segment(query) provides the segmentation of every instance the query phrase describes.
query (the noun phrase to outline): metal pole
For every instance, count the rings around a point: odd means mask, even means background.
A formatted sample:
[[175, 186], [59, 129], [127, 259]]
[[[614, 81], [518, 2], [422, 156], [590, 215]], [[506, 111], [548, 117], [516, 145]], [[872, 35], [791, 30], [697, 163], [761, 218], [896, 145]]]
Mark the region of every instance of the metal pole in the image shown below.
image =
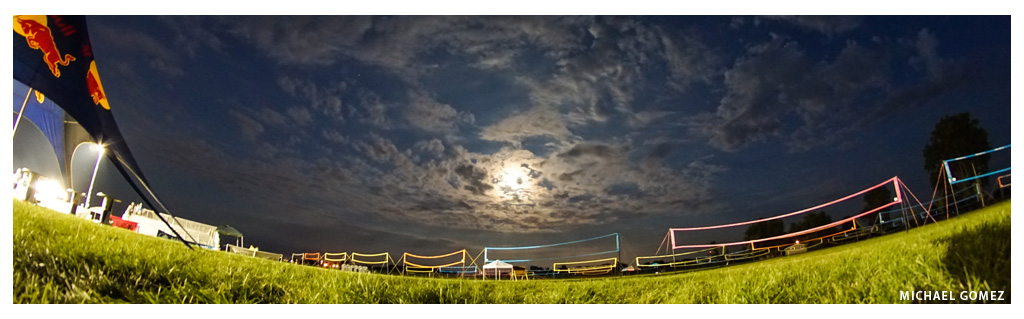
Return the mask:
[[12, 134], [12, 138], [16, 132], [19, 125], [28, 101], [30, 95], [33, 89], [29, 88], [27, 93], [24, 99], [23, 104], [20, 111], [19, 110], [18, 118], [16, 119], [14, 128]]
[[91, 199], [95, 178], [97, 174], [100, 161], [105, 150], [103, 147], [97, 144], [96, 146], [100, 149], [97, 150], [97, 158], [93, 173], [87, 193], [85, 204], [87, 210], [91, 204]]
[[615, 265], [614, 264], [615, 269], [619, 269], [618, 270], [620, 277], [623, 276], [623, 272], [619, 265], [622, 261], [621, 256], [620, 237], [618, 233], [616, 233], [616, 243], [618, 252], [617, 253], [618, 257]]
[[[975, 182], [976, 189], [977, 195], [980, 200], [982, 208], [983, 207], [985, 207], [984, 197], [982, 193], [980, 183], [981, 179], [976, 179]], [[973, 162], [971, 163], [973, 175], [977, 176], [977, 172], [974, 164]]]

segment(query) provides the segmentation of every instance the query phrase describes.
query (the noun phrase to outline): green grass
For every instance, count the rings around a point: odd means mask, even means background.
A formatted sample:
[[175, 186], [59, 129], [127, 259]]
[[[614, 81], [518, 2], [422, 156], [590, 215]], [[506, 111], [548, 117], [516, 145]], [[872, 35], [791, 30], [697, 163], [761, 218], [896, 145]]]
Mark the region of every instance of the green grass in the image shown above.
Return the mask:
[[375, 274], [360, 274], [282, 263], [208, 250], [190, 251], [178, 242], [140, 235], [126, 230], [101, 225], [14, 201], [13, 294], [15, 303], [900, 303], [899, 290], [959, 291], [1003, 290], [1009, 304], [1010, 282], [1010, 201], [1004, 202], [946, 221], [895, 234], [795, 256], [709, 270], [658, 276], [632, 276], [576, 280], [489, 281], [407, 277]]

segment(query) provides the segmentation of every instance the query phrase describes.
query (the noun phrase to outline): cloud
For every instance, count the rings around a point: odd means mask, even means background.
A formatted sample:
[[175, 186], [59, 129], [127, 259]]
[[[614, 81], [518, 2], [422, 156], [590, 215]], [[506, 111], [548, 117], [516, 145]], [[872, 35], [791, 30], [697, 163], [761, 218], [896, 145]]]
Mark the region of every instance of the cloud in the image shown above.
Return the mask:
[[[343, 101], [342, 96], [348, 92], [348, 82], [330, 83], [326, 85], [319, 85], [310, 80], [305, 80], [287, 76], [282, 76], [277, 78], [277, 83], [280, 88], [290, 96], [308, 105], [310, 115], [316, 114], [323, 115], [334, 119], [338, 122], [344, 122], [345, 118], [342, 113], [343, 105]], [[303, 124], [305, 115], [299, 115], [301, 118], [296, 120]]]
[[156, 18], [169, 28], [175, 33], [174, 40], [174, 48], [183, 48], [189, 57], [197, 57], [200, 53], [200, 49], [208, 49], [218, 53], [222, 53], [225, 47], [225, 43], [215, 31], [216, 27], [211, 28], [211, 25], [219, 24], [219, 19], [215, 18], [211, 21], [210, 17], [188, 16], [160, 16]]
[[[166, 76], [173, 77], [177, 77], [184, 76], [185, 72], [182, 67], [185, 62], [183, 58], [174, 53], [178, 51], [172, 49], [166, 45], [146, 34], [139, 31], [132, 30], [114, 29], [102, 25], [90, 31], [100, 33], [99, 37], [114, 39], [109, 44], [113, 45], [115, 49], [126, 53], [130, 53], [133, 57], [145, 59], [144, 66], [151, 70], [157, 71]], [[140, 65], [132, 65], [134, 69]]]
[[472, 114], [457, 111], [449, 105], [441, 103], [433, 99], [422, 93], [412, 93], [404, 114], [407, 121], [414, 127], [433, 133], [454, 133], [458, 130], [457, 125], [460, 123], [472, 123], [474, 118]]
[[464, 184], [463, 188], [471, 192], [476, 195], [485, 195], [486, 192], [494, 188], [494, 187], [486, 182], [486, 181], [490, 179], [484, 171], [471, 164], [462, 164], [455, 168], [454, 173], [461, 178]]
[[[888, 56], [885, 52], [868, 50], [854, 42], [849, 42], [834, 61], [816, 61], [804, 52], [797, 43], [776, 35], [771, 41], [751, 47], [748, 56], [738, 59], [732, 68], [725, 72], [726, 95], [722, 98], [715, 113], [702, 113], [691, 118], [693, 128], [709, 137], [709, 144], [724, 151], [737, 151], [752, 143], [764, 141], [774, 137], [787, 136], [791, 147], [803, 149], [813, 144], [830, 144], [849, 131], [831, 129], [856, 116], [854, 109], [858, 103], [857, 99], [868, 91], [883, 89], [887, 86]], [[805, 143], [802, 139], [817, 139], [818, 142]]]
[[694, 34], [683, 34], [679, 35], [663, 32], [659, 38], [664, 49], [664, 54], [671, 76], [671, 85], [678, 90], [684, 91], [693, 83], [697, 82], [710, 83], [712, 78], [720, 74], [719, 66], [721, 62], [718, 52], [705, 44]]
[[765, 18], [791, 23], [798, 26], [830, 36], [841, 34], [852, 30], [858, 27], [861, 22], [861, 18], [854, 16], [766, 16]]
[[362, 39], [372, 25], [372, 16], [348, 16], [344, 18], [316, 16], [245, 16], [232, 18], [217, 27], [225, 28], [230, 32], [248, 40], [262, 51], [282, 64], [295, 65], [309, 64], [314, 65], [328, 65], [337, 61], [347, 51], [359, 45]]
[[357, 93], [359, 104], [359, 108], [355, 115], [359, 117], [360, 122], [368, 124], [380, 129], [390, 129], [392, 126], [388, 113], [390, 107], [384, 103], [376, 92], [364, 88], [360, 88]]
[[415, 144], [415, 147], [419, 150], [426, 152], [435, 156], [436, 157], [441, 157], [445, 150], [443, 143], [439, 140], [435, 138], [428, 141], [420, 141]]
[[290, 118], [300, 125], [306, 125], [312, 123], [312, 114], [306, 109], [302, 107], [289, 107], [286, 111]]
[[569, 131], [562, 116], [554, 111], [543, 107], [536, 107], [523, 113], [507, 117], [492, 125], [484, 127], [480, 134], [480, 138], [486, 140], [506, 142], [510, 143], [514, 145], [519, 145], [521, 141], [527, 138], [537, 136], [544, 136], [559, 140], [566, 140], [572, 138], [573, 134]]
[[582, 157], [589, 156], [606, 159], [615, 157], [621, 154], [620, 151], [606, 145], [598, 144], [590, 144], [582, 143], [573, 147], [569, 150], [563, 153], [557, 155], [558, 157], [569, 158], [574, 160]]
[[349, 142], [349, 138], [345, 136], [333, 129], [326, 129], [322, 131], [322, 136], [329, 141], [341, 144], [346, 144]]
[[914, 43], [914, 47], [919, 55], [912, 59], [910, 63], [923, 64], [930, 80], [935, 81], [942, 78], [945, 61], [938, 55], [937, 51], [938, 41], [933, 33], [927, 29], [922, 29], [918, 34]]
[[228, 112], [229, 114], [239, 127], [242, 136], [247, 140], [251, 142], [255, 141], [260, 134], [264, 132], [264, 128], [262, 124], [243, 113], [232, 110]]
[[260, 120], [260, 122], [267, 125], [280, 127], [286, 124], [287, 118], [280, 113], [274, 110], [267, 107], [262, 107], [257, 111], [251, 113], [255, 117]]
[[356, 148], [362, 152], [362, 154], [376, 161], [384, 163], [390, 163], [399, 154], [399, 150], [397, 148], [391, 141], [371, 133], [368, 143], [367, 141], [360, 142], [356, 144]]

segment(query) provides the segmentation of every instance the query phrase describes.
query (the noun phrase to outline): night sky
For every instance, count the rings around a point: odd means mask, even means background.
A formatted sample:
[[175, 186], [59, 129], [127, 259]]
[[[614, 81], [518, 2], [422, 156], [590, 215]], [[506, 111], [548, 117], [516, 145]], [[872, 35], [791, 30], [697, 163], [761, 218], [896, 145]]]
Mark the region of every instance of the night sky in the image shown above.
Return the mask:
[[[116, 120], [155, 192], [174, 215], [210, 224], [233, 226], [245, 234], [245, 244], [284, 254], [307, 251], [439, 254], [467, 248], [473, 256], [485, 246], [542, 245], [620, 232], [624, 257], [653, 254], [669, 228], [731, 223], [786, 213], [826, 202], [898, 176], [920, 197], [930, 198], [931, 190], [921, 152], [935, 123], [942, 117], [966, 111], [981, 122], [993, 147], [1010, 144], [1010, 20], [1009, 16], [965, 17], [894, 16], [840, 17], [681, 16], [608, 17], [572, 16], [327, 16], [89, 16], [88, 24], [96, 60]], [[139, 201], [108, 162], [101, 166], [96, 188], [124, 201]], [[76, 189], [86, 189], [94, 156], [84, 148], [74, 164]], [[15, 138], [15, 167], [57, 165], [33, 163], [41, 154]]]

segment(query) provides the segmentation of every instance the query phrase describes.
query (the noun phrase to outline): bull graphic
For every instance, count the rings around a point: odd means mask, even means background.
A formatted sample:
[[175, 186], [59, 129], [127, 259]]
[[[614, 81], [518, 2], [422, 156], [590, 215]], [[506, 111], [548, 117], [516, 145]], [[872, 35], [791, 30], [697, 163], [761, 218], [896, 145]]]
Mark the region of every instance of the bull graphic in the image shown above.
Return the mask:
[[19, 17], [15, 17], [15, 21], [21, 29], [19, 33], [25, 36], [27, 43], [30, 48], [42, 51], [44, 55], [43, 59], [47, 64], [52, 74], [56, 77], [60, 77], [61, 73], [57, 65], [67, 66], [69, 62], [75, 61], [75, 57], [69, 54], [64, 54], [62, 57], [51, 34], [51, 29], [43, 23], [30, 19], [23, 19]]
[[91, 61], [86, 77], [86, 83], [93, 102], [107, 110], [111, 109], [108, 102], [97, 70], [95, 61]]

